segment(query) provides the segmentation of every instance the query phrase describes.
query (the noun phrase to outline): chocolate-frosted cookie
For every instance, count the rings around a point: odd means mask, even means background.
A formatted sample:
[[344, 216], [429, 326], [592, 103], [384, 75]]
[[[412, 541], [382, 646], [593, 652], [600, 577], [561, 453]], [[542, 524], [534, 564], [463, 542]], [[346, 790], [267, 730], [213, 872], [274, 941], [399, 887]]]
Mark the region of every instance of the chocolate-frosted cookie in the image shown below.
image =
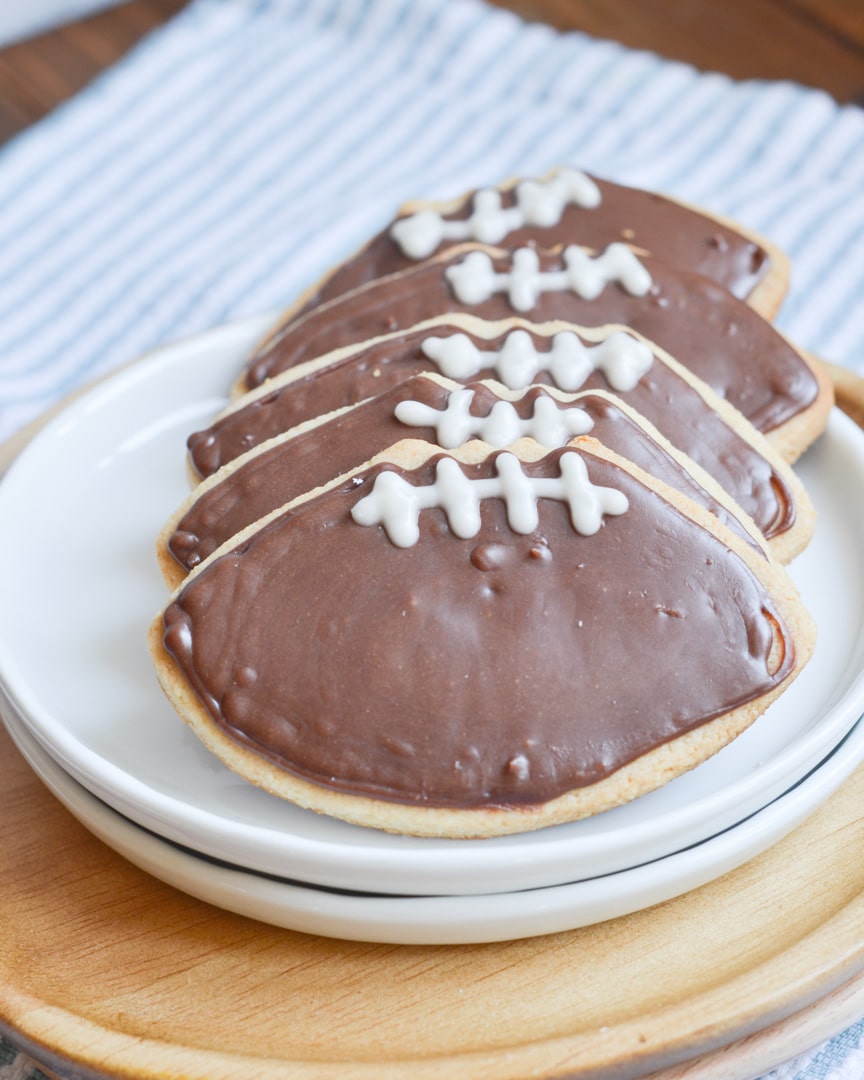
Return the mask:
[[[622, 400], [602, 391], [565, 392], [539, 384], [514, 392], [496, 382], [460, 384], [431, 372], [414, 375], [362, 403], [302, 423], [233, 460], [197, 487], [162, 530], [158, 547], [163, 576], [172, 585], [232, 535], [291, 500], [371, 458], [402, 438], [413, 435], [450, 450], [475, 437], [499, 449], [527, 434], [552, 449], [588, 432], [665, 482], [695, 498], [733, 528], [758, 530], [780, 561], [786, 561], [805, 546], [811, 535], [814, 515], [810, 500], [788, 464], [740, 418], [724, 419], [722, 403], [707, 401], [689, 381], [641, 345], [638, 368], [630, 373], [615, 335], [601, 340], [618, 372], [615, 382], [631, 384], [656, 363], [662, 371], [643, 393], [660, 401], [655, 409], [670, 439]], [[699, 455], [710, 467], [707, 475], [690, 458]], [[263, 414], [254, 408], [248, 418], [250, 425]], [[692, 455], [682, 462], [674, 448]], [[747, 526], [740, 525], [741, 511], [747, 516]], [[281, 391], [290, 398], [291, 383]], [[546, 349], [557, 337], [548, 334]]]
[[261, 385], [281, 373], [332, 351], [409, 329], [430, 318], [456, 313], [471, 314], [490, 322], [519, 317], [538, 323], [558, 320], [589, 327], [621, 324], [657, 344], [733, 405], [758, 429], [769, 435], [786, 458], [793, 461], [823, 429], [833, 400], [829, 381], [767, 321], [746, 304], [707, 278], [675, 269], [654, 257], [641, 259], [621, 244], [595, 257], [574, 246], [552, 254], [521, 247], [515, 253], [464, 244], [389, 277], [376, 279], [279, 326], [249, 360], [235, 390], [239, 393]]
[[552, 452], [527, 439], [500, 453], [477, 441], [445, 454], [419, 442], [404, 443], [235, 537], [192, 572], [151, 627], [151, 649], [161, 683], [176, 709], [215, 754], [250, 781], [303, 806], [367, 826], [421, 835], [488, 836], [532, 829], [602, 811], [657, 787], [708, 757], [752, 723], [795, 677], [812, 652], [813, 627], [785, 571], [703, 510], [586, 435]]
[[788, 265], [785, 256], [770, 242], [739, 225], [660, 194], [619, 185], [564, 166], [536, 179], [512, 179], [500, 185], [471, 192], [449, 202], [414, 201], [402, 207], [396, 219], [341, 265], [335, 267], [301, 297], [293, 311], [297, 315], [380, 276], [387, 276], [462, 241], [477, 241], [512, 249], [529, 244], [548, 249], [573, 244], [600, 250], [618, 240], [659, 256], [672, 265], [708, 277], [747, 301], [769, 319], [775, 315], [788, 286]]
[[[807, 544], [813, 528], [813, 507], [797, 478], [776, 449], [730, 405], [658, 347], [618, 328], [589, 329], [559, 322], [535, 325], [516, 319], [491, 324], [466, 315], [450, 315], [325, 357], [289, 371], [236, 401], [207, 428], [189, 437], [190, 462], [195, 477], [209, 476], [245, 452], [290, 429], [299, 432], [317, 416], [395, 391], [412, 373], [441, 372], [467, 383], [479, 379], [502, 381], [513, 392], [536, 384], [574, 391], [583, 388], [613, 391], [718, 482], [754, 521], [780, 560], [786, 563]], [[356, 463], [386, 446], [363, 443], [370, 453], [349, 458], [344, 440], [355, 419], [335, 416], [324, 434], [327, 456], [337, 452], [342, 466]], [[392, 417], [388, 429], [393, 442], [404, 435]], [[320, 463], [313, 464], [313, 475], [320, 475]], [[304, 437], [303, 445], [311, 445], [311, 434]]]

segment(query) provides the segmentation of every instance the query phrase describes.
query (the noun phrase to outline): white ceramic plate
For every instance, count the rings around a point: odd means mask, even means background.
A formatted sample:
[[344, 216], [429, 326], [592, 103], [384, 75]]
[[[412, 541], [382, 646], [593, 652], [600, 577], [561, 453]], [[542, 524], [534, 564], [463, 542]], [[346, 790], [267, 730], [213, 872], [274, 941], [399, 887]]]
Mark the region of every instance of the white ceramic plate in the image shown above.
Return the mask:
[[819, 511], [818, 534], [793, 571], [820, 629], [816, 656], [795, 684], [745, 735], [696, 770], [636, 802], [595, 818], [530, 834], [484, 841], [419, 840], [365, 830], [299, 810], [246, 784], [207, 752], [169, 707], [156, 683], [144, 642], [147, 626], [166, 598], [153, 551], [158, 530], [186, 493], [185, 438], [191, 431], [209, 423], [239, 369], [242, 357], [270, 324], [270, 319], [242, 323], [160, 351], [93, 389], [42, 430], [0, 483], [0, 516], [5, 526], [0, 543], [0, 682], [44, 747], [81, 783], [125, 816], [170, 840], [241, 866], [338, 888], [413, 894], [481, 893], [547, 886], [623, 869], [699, 842], [745, 817], [788, 789], [833, 748], [864, 710], [864, 575], [861, 552], [864, 502], [859, 496], [864, 478], [864, 435], [843, 416], [833, 416], [829, 431], [799, 466]]
[[25, 725], [4, 707], [2, 711], [8, 730], [37, 775], [86, 828], [127, 859], [160, 880], [218, 907], [284, 928], [345, 939], [401, 944], [465, 944], [508, 940], [564, 931], [618, 917], [663, 902], [715, 879], [756, 856], [793, 829], [849, 776], [864, 754], [864, 721], [858, 723], [832, 754], [791, 791], [736, 826], [685, 851], [628, 870], [587, 880], [526, 891], [464, 896], [390, 896], [336, 892], [293, 881], [280, 880], [202, 858], [145, 831], [103, 803], [65, 772], [31, 735]]

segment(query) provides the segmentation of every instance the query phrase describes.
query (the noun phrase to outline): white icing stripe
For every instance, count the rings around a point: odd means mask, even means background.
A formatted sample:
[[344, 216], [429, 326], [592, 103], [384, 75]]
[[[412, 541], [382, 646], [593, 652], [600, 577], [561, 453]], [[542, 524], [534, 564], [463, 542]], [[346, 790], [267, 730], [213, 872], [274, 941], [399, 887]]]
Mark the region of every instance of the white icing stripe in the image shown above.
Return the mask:
[[407, 426], [435, 428], [437, 444], [446, 449], [454, 449], [475, 436], [496, 449], [506, 447], [524, 435], [530, 437], [544, 447], [555, 448], [563, 446], [575, 435], [584, 434], [592, 428], [593, 422], [584, 410], [577, 408], [561, 409], [549, 395], [537, 396], [532, 416], [523, 420], [512, 403], [502, 400], [496, 402], [486, 417], [473, 416], [469, 411], [475, 392], [466, 386], [450, 392], [445, 408], [441, 410], [414, 400], [406, 400], [397, 404], [394, 415]]
[[593, 536], [601, 527], [603, 515], [621, 515], [629, 508], [627, 497], [616, 489], [592, 485], [582, 457], [573, 451], [560, 455], [560, 477], [538, 478], [527, 477], [518, 458], [509, 453], [500, 454], [495, 461], [497, 476], [473, 480], [468, 478], [454, 459], [445, 457], [437, 463], [435, 482], [424, 486], [414, 486], [393, 470], [379, 473], [371, 492], [356, 503], [351, 512], [354, 521], [363, 526], [382, 525], [393, 545], [405, 548], [413, 546], [419, 538], [419, 513], [424, 509], [439, 507], [445, 511], [449, 527], [459, 538], [468, 539], [477, 534], [481, 526], [480, 503], [485, 498], [501, 498], [505, 501], [508, 523], [514, 532], [527, 536], [536, 529], [539, 521], [537, 503], [541, 497], [568, 503], [572, 526], [580, 535]]
[[472, 251], [461, 262], [447, 268], [444, 274], [455, 296], [461, 303], [472, 305], [483, 303], [496, 293], [506, 293], [512, 307], [518, 311], [530, 311], [544, 292], [571, 291], [585, 300], [593, 300], [602, 293], [608, 283], [617, 283], [633, 296], [645, 296], [652, 285], [650, 274], [627, 245], [613, 242], [598, 256], [592, 256], [578, 246], [568, 246], [563, 253], [564, 269], [541, 272], [538, 253], [532, 248], [521, 248], [512, 253], [510, 272], [496, 273], [491, 257], [486, 252]]
[[524, 330], [514, 330], [508, 334], [500, 350], [481, 351], [466, 335], [461, 333], [446, 337], [429, 337], [420, 345], [424, 355], [435, 363], [443, 375], [463, 381], [484, 370], [494, 370], [499, 380], [510, 389], [521, 389], [529, 385], [540, 371], [547, 371], [558, 388], [569, 391], [579, 390], [593, 371], [600, 370], [611, 387], [618, 392], [631, 391], [653, 364], [653, 354], [646, 344], [621, 331], [615, 331], [596, 345], [586, 346], [573, 331], [563, 331], [555, 335], [547, 352], [537, 352], [530, 334]]
[[550, 227], [559, 223], [564, 210], [569, 203], [588, 209], [597, 207], [602, 199], [595, 183], [582, 172], [564, 169], [547, 181], [527, 180], [520, 182], [515, 189], [515, 205], [503, 209], [500, 191], [496, 189], [482, 189], [475, 194], [472, 214], [465, 220], [446, 220], [436, 211], [424, 210], [396, 222], [391, 229], [391, 236], [405, 256], [414, 259], [423, 259], [432, 254], [443, 240], [471, 240], [493, 245], [501, 243], [508, 234], [525, 226]]

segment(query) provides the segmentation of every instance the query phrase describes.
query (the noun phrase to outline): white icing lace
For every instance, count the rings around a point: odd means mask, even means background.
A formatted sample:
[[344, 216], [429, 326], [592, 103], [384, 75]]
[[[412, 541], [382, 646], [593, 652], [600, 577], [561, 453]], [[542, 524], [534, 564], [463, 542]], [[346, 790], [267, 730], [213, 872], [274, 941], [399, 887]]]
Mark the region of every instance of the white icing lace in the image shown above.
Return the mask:
[[396, 222], [391, 229], [391, 236], [405, 256], [412, 259], [423, 259], [432, 254], [444, 240], [472, 240], [487, 244], [499, 244], [511, 232], [526, 226], [550, 227], [558, 224], [567, 205], [571, 204], [590, 209], [600, 204], [600, 191], [591, 179], [579, 171], [564, 169], [548, 180], [524, 180], [515, 187], [515, 206], [503, 208], [501, 193], [496, 189], [482, 189], [475, 194], [471, 215], [465, 220], [445, 220], [438, 211], [424, 210]]
[[529, 333], [524, 330], [514, 330], [507, 335], [500, 350], [483, 351], [477, 347], [467, 335], [460, 333], [447, 337], [429, 337], [420, 344], [424, 355], [435, 363], [441, 373], [453, 379], [463, 381], [484, 370], [494, 370], [499, 380], [510, 389], [521, 389], [531, 384], [540, 370], [548, 372], [556, 386], [567, 391], [579, 390], [593, 371], [600, 370], [611, 387], [620, 393], [632, 390], [652, 365], [653, 355], [649, 347], [637, 339], [621, 331], [615, 331], [596, 345], [586, 346], [576, 334], [570, 331], [563, 331], [553, 336], [548, 352], [538, 352]]
[[405, 400], [397, 404], [394, 415], [407, 426], [435, 428], [437, 444], [446, 449], [454, 449], [475, 436], [496, 449], [506, 447], [524, 435], [530, 437], [544, 447], [555, 448], [565, 445], [573, 436], [584, 434], [592, 428], [593, 422], [584, 410], [577, 408], [561, 409], [549, 395], [538, 396], [535, 400], [532, 416], [523, 420], [512, 403], [502, 400], [496, 402], [487, 416], [476, 416], [469, 413], [474, 394], [472, 389], [465, 387], [450, 391], [444, 409], [437, 409], [418, 401]]
[[495, 460], [497, 476], [471, 480], [453, 458], [443, 457], [437, 463], [435, 481], [429, 485], [415, 486], [394, 471], [384, 471], [377, 476], [371, 492], [356, 503], [351, 510], [353, 521], [364, 526], [381, 525], [394, 545], [404, 548], [413, 546], [419, 540], [419, 517], [421, 510], [438, 506], [445, 511], [449, 527], [456, 536], [466, 540], [478, 534], [481, 525], [480, 502], [487, 498], [500, 498], [505, 502], [508, 524], [515, 533], [526, 535], [534, 531], [539, 523], [537, 500], [544, 498], [567, 502], [574, 530], [581, 535], [594, 535], [601, 527], [603, 515], [621, 515], [628, 509], [628, 500], [622, 491], [591, 484], [583, 458], [571, 450], [560, 455], [560, 477], [529, 477], [523, 471], [521, 461], [511, 453], [502, 453]]
[[542, 271], [536, 249], [521, 248], [512, 253], [510, 272], [496, 272], [492, 259], [487, 252], [472, 251], [462, 261], [447, 268], [444, 273], [456, 298], [463, 304], [472, 305], [483, 303], [497, 293], [506, 293], [512, 307], [519, 312], [530, 311], [544, 292], [571, 291], [585, 300], [595, 300], [611, 282], [617, 283], [633, 296], [645, 296], [651, 287], [652, 281], [647, 270], [628, 246], [620, 243], [612, 243], [598, 256], [592, 256], [578, 246], [568, 246], [563, 253], [564, 266], [561, 270]]

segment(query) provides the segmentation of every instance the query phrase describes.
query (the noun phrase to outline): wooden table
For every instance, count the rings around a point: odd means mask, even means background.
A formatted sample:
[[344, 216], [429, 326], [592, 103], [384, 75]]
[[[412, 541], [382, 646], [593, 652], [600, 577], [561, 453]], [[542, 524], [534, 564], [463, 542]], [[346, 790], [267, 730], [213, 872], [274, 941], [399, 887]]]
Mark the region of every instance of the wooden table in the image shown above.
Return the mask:
[[[496, 0], [530, 19], [544, 20], [560, 28], [580, 30], [738, 77], [787, 78], [825, 89], [839, 101], [864, 104], [864, 5], [858, 0], [688, 0]], [[0, 144], [13, 136], [79, 90], [150, 31], [179, 11], [186, 0], [136, 0], [77, 23], [0, 51]], [[858, 1015], [864, 991], [860, 978], [827, 998], [817, 1013], [800, 1014], [770, 1034], [769, 1055], [781, 1044], [792, 1054]], [[667, 1075], [713, 1078], [727, 1075], [733, 1056], [755, 1062], [758, 1043], [747, 1041], [727, 1049], [719, 1060], [710, 1056], [699, 1066], [670, 1071]], [[151, 887], [140, 875], [95, 847], [93, 856], [106, 862], [105, 873], [133, 876], [139, 888]], [[18, 1059], [15, 1075], [28, 1076], [23, 1058]], [[853, 398], [861, 407], [860, 386], [855, 385]], [[177, 896], [171, 901], [182, 908], [185, 901]], [[22, 783], [35, 783], [24, 775]]]
[[[790, 79], [827, 90], [840, 102], [864, 103], [864, 4], [859, 0], [497, 0], [499, 6], [508, 7], [530, 19], [545, 21], [561, 29], [578, 29], [598, 37], [615, 39], [630, 47], [642, 48], [740, 78]], [[136, 41], [182, 8], [187, 0], [134, 0], [80, 22], [0, 51], [0, 143], [20, 131], [87, 84], [94, 76], [124, 54]]]

